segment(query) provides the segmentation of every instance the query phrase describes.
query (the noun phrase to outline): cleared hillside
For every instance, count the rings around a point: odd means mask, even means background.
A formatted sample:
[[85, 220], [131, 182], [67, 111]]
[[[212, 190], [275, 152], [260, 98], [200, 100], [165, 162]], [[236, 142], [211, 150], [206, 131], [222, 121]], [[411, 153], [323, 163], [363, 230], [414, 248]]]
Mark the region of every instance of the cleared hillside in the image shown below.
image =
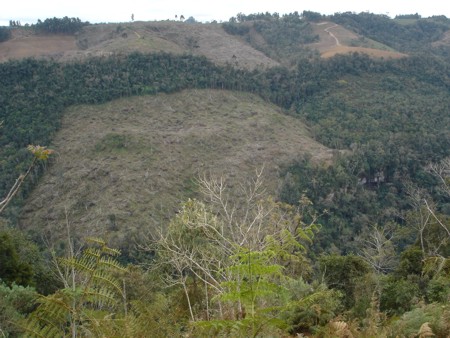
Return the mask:
[[82, 60], [88, 57], [97, 56], [105, 56], [113, 54], [128, 54], [133, 52], [152, 53], [160, 51], [177, 54], [186, 54], [200, 55], [219, 65], [232, 64], [240, 68], [252, 69], [256, 67], [272, 67], [280, 64], [234, 36], [227, 34], [219, 24], [191, 24], [179, 22], [135, 22], [133, 23], [123, 23], [101, 24], [86, 26], [75, 36], [58, 34], [38, 35], [31, 30], [23, 29], [13, 29], [13, 39], [0, 43], [0, 62], [4, 62], [10, 59], [19, 59], [27, 57], [35, 57], [50, 58], [61, 61]]
[[312, 140], [301, 122], [282, 113], [279, 108], [266, 102], [254, 95], [224, 91], [200, 90], [191, 90], [169, 95], [163, 94], [123, 99], [100, 105], [71, 107], [64, 115], [62, 128], [55, 137], [52, 147], [57, 153], [55, 160], [27, 202], [20, 226], [41, 236], [60, 238], [65, 233], [66, 213], [73, 233], [80, 235], [91, 234], [100, 234], [116, 242], [121, 248], [132, 244], [135, 234], [142, 236], [149, 227], [158, 225], [174, 214], [181, 202], [196, 195], [195, 178], [199, 175], [222, 175], [229, 178], [230, 182], [239, 177], [250, 177], [256, 169], [264, 166], [268, 191], [275, 195], [278, 184], [277, 178], [280, 166], [306, 153], [311, 153], [313, 160], [322, 162], [331, 158], [331, 150]]
[[375, 58], [398, 58], [405, 57], [407, 54], [400, 53], [387, 46], [375, 41], [359, 35], [339, 25], [332, 22], [321, 22], [312, 25], [315, 34], [319, 35], [319, 42], [307, 45], [309, 47], [318, 50], [322, 57], [328, 58], [338, 54], [346, 54], [356, 52], [363, 53]]
[[[274, 48], [258, 33], [252, 27], [250, 36], [244, 37], [226, 33], [221, 24], [193, 24], [171, 21], [160, 22], [142, 22], [99, 24], [86, 26], [75, 35], [51, 34], [36, 34], [31, 29], [21, 28], [12, 29], [12, 39], [0, 43], [0, 62], [5, 62], [11, 59], [20, 59], [28, 57], [49, 58], [60, 61], [82, 60], [94, 56], [107, 56], [113, 54], [128, 54], [134, 52], [148, 53], [165, 52], [176, 54], [191, 54], [205, 57], [219, 66], [229, 64], [243, 69], [268, 68], [281, 65], [280, 63], [266, 55], [272, 55], [268, 51]], [[358, 35], [344, 28], [331, 22], [311, 23], [313, 34], [319, 36], [319, 41], [303, 45], [309, 49], [318, 51], [322, 57], [331, 57], [338, 53], [343, 54], [355, 52], [365, 53], [372, 57], [397, 58], [406, 56], [386, 46], [373, 40]], [[278, 50], [280, 62], [285, 62], [284, 58], [294, 58], [302, 52], [297, 51], [292, 55], [292, 49], [296, 46], [289, 46], [288, 50]]]

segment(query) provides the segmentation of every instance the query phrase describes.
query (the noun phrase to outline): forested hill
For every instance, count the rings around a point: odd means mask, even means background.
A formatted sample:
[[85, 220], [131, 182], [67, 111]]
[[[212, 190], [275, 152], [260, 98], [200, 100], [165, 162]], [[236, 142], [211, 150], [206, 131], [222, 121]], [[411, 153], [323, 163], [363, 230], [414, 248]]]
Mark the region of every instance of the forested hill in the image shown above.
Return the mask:
[[[308, 125], [315, 140], [346, 154], [324, 173], [319, 173], [302, 160], [291, 167], [287, 162], [285, 175], [295, 176], [296, 185], [288, 184], [281, 189], [281, 198], [294, 204], [304, 190], [324, 209], [330, 209], [335, 212], [322, 221], [328, 225], [321, 245], [330, 246], [327, 231], [345, 233], [347, 229], [363, 229], [373, 222], [385, 222], [408, 208], [403, 186], [406, 179], [435, 194], [435, 181], [422, 171], [429, 162], [438, 162], [449, 155], [449, 63], [445, 56], [448, 48], [445, 44], [447, 19], [439, 17], [426, 19], [403, 17], [392, 19], [377, 15], [344, 13], [326, 17], [307, 11], [300, 16], [296, 13], [280, 17], [275, 14], [240, 15], [223, 24], [153, 23], [135, 23], [128, 25], [89, 25], [78, 20], [48, 20], [39, 23], [35, 29], [38, 37], [49, 33], [67, 36], [68, 30], [55, 24], [76, 26], [78, 45], [82, 39], [86, 50], [94, 46], [125, 46], [130, 50], [141, 40], [146, 40], [145, 32], [152, 32], [172, 46], [165, 45], [171, 53], [120, 53], [62, 63], [46, 60], [17, 60], [1, 64], [2, 159], [1, 192], [4, 196], [19, 172], [26, 170], [28, 144], [50, 144], [66, 107], [78, 104], [96, 104], [123, 97], [161, 93], [170, 93], [189, 88], [226, 89], [255, 93], [279, 106]], [[404, 44], [401, 50], [411, 55], [393, 59], [379, 59], [355, 52], [322, 59], [311, 47], [325, 39], [322, 33], [316, 34], [318, 27], [329, 27], [341, 23], [340, 30], [333, 29], [333, 36], [343, 42], [354, 34], [367, 33], [358, 40], [385, 48], [393, 48], [396, 42], [388, 39], [381, 28], [402, 32]], [[239, 57], [231, 58], [235, 63], [222, 63], [210, 55], [209, 59], [196, 55], [207, 50], [195, 46], [206, 43], [208, 30], [216, 38], [219, 29], [261, 55], [258, 60], [274, 60], [266, 63], [269, 68], [258, 67], [248, 58], [247, 68]], [[313, 179], [322, 181], [331, 180], [324, 188], [310, 188], [308, 180], [301, 180], [306, 170], [314, 170], [307, 175], [332, 175]], [[374, 192], [370, 183], [362, 186], [359, 182], [372, 182], [382, 175], [382, 181]], [[19, 209], [9, 207], [9, 219], [19, 218]], [[351, 241], [344, 245], [338, 240], [344, 251], [353, 246]], [[182, 44], [190, 50], [190, 54], [180, 54]], [[442, 212], [448, 209], [446, 199], [439, 207]], [[346, 177], [335, 178], [337, 167]], [[346, 210], [349, 197], [357, 201]], [[372, 20], [370, 31], [364, 18]], [[340, 201], [340, 191], [344, 191], [345, 201]], [[330, 195], [336, 199], [328, 206]], [[25, 195], [30, 188], [24, 187], [22, 191]], [[424, 43], [420, 51], [418, 39]], [[185, 45], [197, 41], [194, 47]], [[281, 51], [286, 51], [286, 57], [281, 56]]]
[[[50, 297], [42, 299], [38, 310], [3, 301], [8, 317], [20, 318], [34, 311], [35, 318], [18, 328], [0, 315], [0, 332], [15, 336], [22, 329], [38, 331], [49, 327], [38, 318], [51, 317], [44, 306], [59, 298], [71, 312], [54, 318], [55, 337], [81, 329], [105, 336], [124, 336], [129, 324], [136, 336], [154, 336], [158, 326], [166, 336], [194, 335], [257, 336], [277, 336], [301, 334], [331, 337], [340, 330], [349, 336], [413, 335], [428, 328], [441, 338], [448, 331], [450, 279], [450, 190], [450, 20], [444, 17], [423, 18], [413, 14], [394, 18], [368, 13], [339, 13], [329, 16], [311, 12], [285, 14], [239, 14], [224, 23], [200, 23], [192, 21], [141, 22], [92, 25], [75, 18], [48, 19], [26, 28], [15, 22], [0, 31], [0, 196], [6, 196], [18, 178], [34, 162], [33, 171], [0, 216], [0, 257], [9, 257], [0, 268], [0, 297], [12, 293], [35, 299], [36, 295], [13, 285], [33, 286]], [[122, 268], [115, 260], [99, 257], [118, 254], [101, 241], [94, 241], [96, 249], [79, 258], [55, 261], [69, 271], [80, 269], [80, 284], [90, 272], [95, 282], [74, 293], [67, 279], [60, 285], [46, 267], [53, 256], [70, 252], [90, 235], [100, 235], [124, 253], [118, 260], [131, 266], [126, 279], [128, 300], [114, 279]], [[26, 149], [29, 144], [47, 146], [55, 151], [48, 161], [40, 161]], [[100, 278], [117, 291], [90, 298], [91, 287], [102, 293]], [[265, 165], [269, 182], [247, 176]], [[110, 303], [112, 298], [124, 299], [125, 313]], [[150, 266], [157, 272], [143, 272], [131, 264]], [[103, 262], [118, 270], [114, 276], [100, 266]], [[96, 268], [83, 268], [95, 255]], [[230, 179], [228, 189], [216, 173]], [[118, 318], [97, 318], [115, 312]], [[145, 325], [141, 318], [154, 318]]]

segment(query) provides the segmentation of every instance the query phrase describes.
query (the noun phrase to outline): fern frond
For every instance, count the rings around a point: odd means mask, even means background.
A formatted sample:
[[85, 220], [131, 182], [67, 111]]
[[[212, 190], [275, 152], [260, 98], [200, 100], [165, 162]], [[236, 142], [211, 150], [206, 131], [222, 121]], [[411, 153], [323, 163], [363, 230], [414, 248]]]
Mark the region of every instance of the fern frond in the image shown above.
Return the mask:
[[24, 337], [37, 338], [58, 338], [63, 336], [63, 332], [61, 332], [61, 329], [52, 324], [48, 324], [43, 323], [39, 318], [31, 318], [23, 325], [19, 324], [19, 326], [24, 332]]
[[103, 257], [105, 256], [101, 257], [100, 262], [102, 265], [106, 265], [120, 271], [125, 272], [127, 271], [127, 268], [122, 266], [122, 265], [113, 258], [111, 257]]
[[67, 268], [74, 268], [76, 271], [81, 272], [85, 272], [92, 273], [94, 270], [94, 266], [95, 265], [90, 262], [86, 262], [82, 261], [79, 259], [72, 259], [74, 258], [66, 259], [59, 259], [59, 263], [63, 266]]
[[52, 295], [46, 296], [42, 296], [37, 300], [40, 304], [36, 311], [37, 315], [43, 314], [49, 318], [53, 318], [57, 320], [65, 320], [66, 315], [72, 311], [70, 304], [73, 298], [74, 297], [63, 292], [59, 292]]
[[102, 250], [101, 250], [97, 248], [89, 247], [83, 251], [83, 256], [81, 257], [88, 257], [92, 259], [92, 258], [99, 259], [102, 255]]
[[100, 238], [94, 237], [88, 237], [85, 239], [88, 243], [92, 244], [96, 244], [102, 247], [105, 246], [106, 246], [106, 242]]
[[110, 255], [111, 256], [119, 256], [121, 253], [121, 251], [117, 249], [111, 248], [105, 246], [105, 247], [102, 248], [102, 251], [106, 254]]
[[122, 289], [118, 282], [108, 274], [98, 271], [93, 276], [94, 280], [98, 283], [100, 284], [104, 284], [108, 285], [113, 288], [121, 295], [122, 295]]
[[95, 244], [99, 246], [102, 253], [113, 256], [117, 256], [121, 254], [120, 250], [108, 247], [105, 241], [99, 238], [90, 237], [85, 240], [91, 244]]
[[115, 295], [109, 290], [105, 288], [100, 288], [96, 290], [95, 289], [91, 289], [86, 291], [86, 297], [88, 301], [94, 304], [113, 304], [117, 302], [115, 298]]

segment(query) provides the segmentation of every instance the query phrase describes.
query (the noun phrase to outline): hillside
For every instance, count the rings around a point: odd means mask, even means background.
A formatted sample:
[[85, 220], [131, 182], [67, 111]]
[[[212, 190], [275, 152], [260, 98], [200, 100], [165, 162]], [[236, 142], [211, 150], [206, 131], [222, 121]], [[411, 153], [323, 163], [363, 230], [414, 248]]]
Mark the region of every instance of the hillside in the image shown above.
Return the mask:
[[177, 94], [148, 96], [117, 100], [102, 105], [73, 107], [65, 111], [61, 129], [56, 135], [51, 146], [57, 153], [55, 160], [29, 198], [20, 222], [20, 228], [57, 240], [65, 233], [66, 215], [73, 231], [79, 234], [100, 235], [111, 240], [116, 246], [124, 248], [131, 245], [151, 227], [160, 226], [172, 217], [182, 201], [195, 195], [195, 179], [203, 175], [224, 176], [237, 185], [236, 178], [252, 177], [256, 169], [264, 168], [268, 191], [273, 195], [277, 194], [279, 167], [305, 154], [311, 154], [315, 162], [320, 163], [331, 159], [331, 151], [310, 138], [305, 126], [297, 119], [285, 115], [276, 107], [253, 95], [227, 91], [199, 90], [187, 90]]
[[313, 24], [314, 32], [320, 37], [319, 42], [307, 45], [310, 48], [317, 49], [321, 56], [327, 58], [331, 57], [337, 54], [345, 54], [357, 52], [366, 54], [372, 57], [379, 58], [399, 58], [407, 56], [406, 54], [400, 53], [385, 45], [359, 35], [339, 25], [332, 22], [321, 22]]
[[[220, 24], [190, 24], [179, 22], [135, 22], [116, 24], [99, 24], [86, 26], [74, 35], [34, 33], [31, 29], [18, 28], [12, 29], [12, 38], [7, 41], [0, 43], [0, 62], [4, 62], [10, 59], [19, 59], [28, 57], [49, 58], [61, 61], [81, 60], [94, 56], [107, 56], [113, 54], [124, 54], [138, 51], [143, 53], [166, 52], [178, 54], [186, 53], [206, 57], [211, 61], [219, 65], [230, 64], [239, 68], [253, 69], [259, 67], [265, 68], [279, 66], [281, 62], [286, 63], [297, 54], [301, 54], [300, 50], [289, 51], [285, 56], [278, 55], [276, 61], [268, 50], [275, 48], [260, 33], [252, 29], [248, 38], [237, 35], [228, 34]], [[406, 56], [387, 46], [357, 34], [335, 23], [323, 21], [319, 23], [311, 23], [312, 33], [318, 36], [319, 40], [313, 43], [308, 43], [296, 47], [316, 50], [323, 57], [330, 57], [338, 53], [343, 54], [356, 52], [365, 53], [373, 57], [397, 58]]]
[[[344, 12], [329, 16], [308, 12], [281, 15], [268, 13], [240, 14], [223, 24], [193, 24], [178, 21], [118, 23], [92, 25], [77, 18], [47, 19], [27, 28], [14, 23], [0, 31], [0, 99], [0, 333], [6, 337], [36, 336], [143, 337], [447, 337], [450, 327], [450, 38], [450, 20], [443, 16], [425, 19], [413, 14], [391, 19], [384, 15]], [[230, 189], [200, 193], [201, 178], [222, 177]], [[252, 180], [263, 167], [264, 183]]]
[[94, 56], [105, 56], [113, 54], [125, 54], [138, 51], [143, 53], [166, 52], [178, 54], [189, 54], [206, 57], [217, 65], [231, 64], [235, 67], [249, 69], [273, 67], [282, 64], [286, 66], [292, 65], [300, 57], [316, 53], [326, 58], [339, 54], [347, 54], [357, 52], [366, 54], [374, 58], [401, 58], [413, 53], [449, 46], [448, 31], [450, 25], [446, 17], [418, 18], [412, 19], [402, 18], [393, 20], [385, 16], [366, 13], [359, 14], [347, 12], [326, 16], [318, 13], [306, 12], [300, 15], [296, 12], [282, 16], [266, 13], [246, 15], [241, 14], [225, 23], [188, 23], [176, 21], [112, 23], [106, 24], [84, 25], [74, 34], [54, 33], [41, 30], [36, 33], [33, 29], [24, 27], [13, 27], [10, 39], [0, 43], [0, 62], [28, 57], [40, 57], [63, 61], [81, 60]]
[[27, 57], [37, 57], [50, 58], [62, 61], [81, 60], [94, 56], [105, 56], [113, 54], [124, 54], [134, 52], [151, 53], [164, 51], [168, 53], [202, 55], [218, 65], [224, 65], [228, 63], [250, 69], [257, 67], [273, 67], [280, 63], [271, 59], [239, 39], [226, 33], [219, 24], [188, 24], [177, 22], [134, 22], [135, 23], [89, 25], [85, 27], [75, 35], [53, 34], [38, 34], [24, 28], [14, 29], [11, 40], [0, 43], [0, 62], [4, 62], [10, 59], [19, 59]]

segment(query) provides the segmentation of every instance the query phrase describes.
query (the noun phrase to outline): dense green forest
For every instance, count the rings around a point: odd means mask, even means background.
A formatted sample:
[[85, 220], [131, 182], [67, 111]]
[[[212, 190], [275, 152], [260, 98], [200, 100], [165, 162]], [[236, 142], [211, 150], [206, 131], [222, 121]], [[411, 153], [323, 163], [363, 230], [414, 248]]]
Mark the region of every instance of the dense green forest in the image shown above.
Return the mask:
[[[426, 47], [430, 47], [431, 43], [439, 40], [442, 36], [449, 28], [450, 22], [446, 17], [416, 18], [409, 22], [405, 20], [405, 17], [399, 17], [393, 20], [386, 16], [369, 13], [361, 13], [359, 14], [347, 12], [335, 14], [329, 18], [335, 23], [340, 24], [353, 30], [362, 35], [383, 43], [399, 51], [423, 51]], [[403, 25], [402, 20], [408, 23]]]
[[[291, 60], [296, 58], [300, 55], [304, 55], [311, 52], [303, 48], [305, 44], [316, 42], [320, 39], [314, 34], [310, 22], [297, 12], [280, 16], [279, 14], [264, 13], [245, 15], [241, 13], [221, 25], [227, 33], [241, 36], [255, 48], [262, 51], [267, 55], [278, 60]], [[251, 30], [254, 30], [262, 36], [264, 40], [264, 44], [252, 37]]]
[[7, 40], [11, 38], [11, 33], [10, 29], [6, 27], [1, 27], [0, 25], [0, 42], [8, 41]]
[[[450, 329], [450, 229], [450, 160], [450, 64], [448, 47], [430, 48], [450, 26], [447, 18], [409, 18], [415, 22], [405, 25], [381, 15], [345, 13], [328, 18], [375, 40], [411, 55], [397, 60], [374, 59], [358, 53], [323, 59], [308, 51], [288, 50], [289, 67], [248, 70], [217, 66], [203, 57], [162, 53], [115, 55], [65, 63], [31, 59], [0, 63], [0, 196], [6, 196], [18, 177], [33, 164], [33, 173], [0, 217], [0, 332], [5, 336], [83, 336], [283, 336], [307, 334], [323, 337], [394, 337], [429, 336], [446, 337]], [[144, 245], [142, 259], [126, 267], [121, 264], [131, 261], [99, 239], [69, 239], [64, 258], [31, 241], [16, 226], [23, 202], [50, 161], [39, 161], [26, 149], [29, 144], [50, 145], [66, 107], [78, 104], [98, 104], [122, 97], [174, 92], [189, 88], [228, 89], [255, 93], [305, 122], [314, 138], [336, 151], [332, 164], [316, 165], [306, 156], [282, 168], [279, 196], [272, 200], [259, 193], [259, 176], [244, 192], [249, 201], [234, 210], [226, 202], [226, 193], [215, 180], [200, 182], [198, 189], [204, 199], [186, 201], [163, 232]], [[253, 28], [265, 38], [267, 55], [280, 58], [280, 54], [268, 50], [286, 50], [293, 45], [316, 41], [308, 22], [322, 17], [309, 11], [304, 15], [240, 14], [223, 25], [227, 33], [249, 38]], [[78, 26], [85, 24], [78, 20], [45, 20], [49, 28], [64, 22]], [[74, 247], [81, 241], [88, 241], [82, 252]]]

